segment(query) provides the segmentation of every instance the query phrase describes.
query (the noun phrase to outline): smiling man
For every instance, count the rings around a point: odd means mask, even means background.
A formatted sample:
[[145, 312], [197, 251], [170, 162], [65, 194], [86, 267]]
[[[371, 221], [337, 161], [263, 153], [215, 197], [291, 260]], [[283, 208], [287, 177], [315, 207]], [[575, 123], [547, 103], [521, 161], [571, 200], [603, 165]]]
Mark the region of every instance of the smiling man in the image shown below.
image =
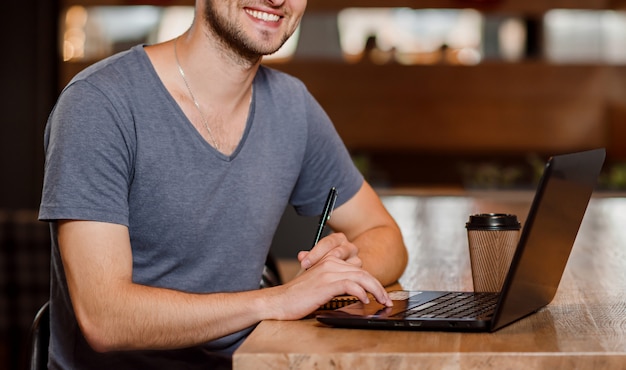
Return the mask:
[[[40, 219], [50, 221], [52, 241], [50, 369], [185, 369], [230, 367], [232, 354], [258, 322], [265, 319], [292, 320], [303, 318], [336, 295], [351, 294], [367, 302], [368, 293], [383, 305], [392, 304], [383, 287], [399, 278], [408, 259], [399, 229], [367, 182], [355, 168], [346, 149], [324, 111], [299, 80], [260, 65], [262, 56], [275, 52], [297, 28], [307, 1], [255, 1], [197, 0], [195, 20], [189, 30], [176, 39], [156, 45], [140, 45], [95, 64], [76, 76], [65, 88], [51, 114], [45, 133], [46, 160]], [[282, 286], [258, 289], [265, 259], [284, 208], [289, 204], [304, 216], [320, 214], [329, 188], [334, 185], [339, 193], [332, 219], [327, 223], [335, 232], [320, 241], [313, 249], [297, 254], [304, 272]]]

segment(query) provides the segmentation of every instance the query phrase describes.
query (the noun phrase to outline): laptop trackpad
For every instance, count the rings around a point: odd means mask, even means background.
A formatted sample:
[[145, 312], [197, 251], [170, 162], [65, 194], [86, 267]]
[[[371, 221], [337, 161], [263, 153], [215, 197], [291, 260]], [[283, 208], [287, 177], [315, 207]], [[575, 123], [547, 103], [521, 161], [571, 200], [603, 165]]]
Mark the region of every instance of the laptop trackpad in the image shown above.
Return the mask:
[[388, 293], [394, 304], [393, 307], [386, 307], [373, 300], [368, 304], [358, 302], [336, 310], [351, 315], [369, 317], [388, 317], [410, 309], [424, 304], [446, 294], [446, 292], [430, 291], [393, 291]]

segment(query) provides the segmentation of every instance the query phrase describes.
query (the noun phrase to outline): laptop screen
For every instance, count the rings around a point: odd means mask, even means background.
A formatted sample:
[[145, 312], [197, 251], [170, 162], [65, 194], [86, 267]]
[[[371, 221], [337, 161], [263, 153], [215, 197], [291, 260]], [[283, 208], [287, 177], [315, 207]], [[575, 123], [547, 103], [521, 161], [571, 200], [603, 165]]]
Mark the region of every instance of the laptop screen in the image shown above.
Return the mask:
[[556, 156], [549, 160], [537, 190], [521, 235], [518, 248], [503, 286], [499, 307], [494, 315], [493, 331], [531, 313], [546, 305], [553, 299], [559, 284], [590, 198], [596, 184], [605, 156], [604, 148], [592, 151]]

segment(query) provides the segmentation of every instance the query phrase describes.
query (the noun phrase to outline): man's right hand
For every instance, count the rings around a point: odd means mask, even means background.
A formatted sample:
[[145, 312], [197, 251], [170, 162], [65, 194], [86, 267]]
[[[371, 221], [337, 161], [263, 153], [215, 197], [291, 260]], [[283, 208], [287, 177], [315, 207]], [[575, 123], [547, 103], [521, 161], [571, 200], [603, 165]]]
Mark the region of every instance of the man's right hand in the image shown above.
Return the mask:
[[271, 300], [268, 304], [276, 316], [271, 318], [281, 320], [295, 320], [306, 316], [336, 296], [345, 295], [353, 295], [365, 303], [369, 303], [369, 292], [378, 303], [391, 307], [392, 302], [383, 286], [371, 274], [357, 266], [332, 255], [327, 255], [321, 260], [286, 284], [264, 290], [270, 295], [266, 298]]

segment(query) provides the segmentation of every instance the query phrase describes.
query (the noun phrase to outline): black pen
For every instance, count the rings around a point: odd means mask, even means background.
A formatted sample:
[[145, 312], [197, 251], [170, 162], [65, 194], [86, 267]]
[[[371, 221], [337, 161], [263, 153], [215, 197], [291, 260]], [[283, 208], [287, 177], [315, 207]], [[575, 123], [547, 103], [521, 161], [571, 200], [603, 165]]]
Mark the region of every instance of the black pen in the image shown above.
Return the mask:
[[337, 191], [335, 187], [332, 187], [329, 192], [327, 199], [320, 217], [318, 226], [314, 241], [312, 247], [314, 247], [319, 241], [321, 237], [327, 222], [330, 218], [337, 198]]

